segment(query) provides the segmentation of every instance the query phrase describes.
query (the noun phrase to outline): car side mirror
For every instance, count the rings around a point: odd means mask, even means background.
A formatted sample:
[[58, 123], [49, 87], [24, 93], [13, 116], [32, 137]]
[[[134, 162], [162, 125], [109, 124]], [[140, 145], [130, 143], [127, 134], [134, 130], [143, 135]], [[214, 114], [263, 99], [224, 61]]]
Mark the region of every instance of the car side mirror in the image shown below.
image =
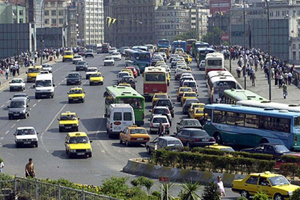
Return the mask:
[[90, 141], [91, 144], [93, 141]]
[[34, 89], [36, 87], [34, 83], [33, 86]]
[[16, 136], [16, 133], [12, 134]]
[[53, 84], [53, 87], [55, 87], [55, 84]]
[[68, 144], [70, 143], [66, 141], [65, 143]]
[[9, 100], [12, 100], [12, 98], [9, 98]]
[[152, 112], [152, 110], [149, 110], [149, 112]]
[[180, 122], [177, 122], [178, 125], [180, 125]]
[[39, 134], [38, 131], [37, 134]]
[[10, 108], [10, 106], [7, 106], [7, 108]]
[[104, 117], [107, 118], [109, 116], [106, 114], [104, 114]]

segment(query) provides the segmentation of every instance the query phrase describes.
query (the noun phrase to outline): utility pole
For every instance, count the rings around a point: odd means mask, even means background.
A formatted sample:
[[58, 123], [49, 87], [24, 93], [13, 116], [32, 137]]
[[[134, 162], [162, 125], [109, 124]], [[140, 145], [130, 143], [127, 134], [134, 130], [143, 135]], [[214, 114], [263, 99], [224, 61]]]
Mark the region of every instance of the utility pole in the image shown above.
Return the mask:
[[246, 88], [246, 66], [247, 62], [246, 55], [246, 17], [245, 4], [245, 0], [243, 0], [243, 15], [244, 31], [244, 71], [243, 69], [244, 75], [244, 88], [246, 91], [247, 86]]
[[229, 38], [228, 42], [229, 52], [229, 67], [230, 69], [229, 70], [231, 74], [232, 64], [231, 49], [231, 7], [229, 10], [229, 36], [228, 34]]
[[271, 50], [270, 35], [270, 21], [269, 6], [269, 0], [264, 0], [266, 1], [267, 9], [267, 20], [268, 36], [268, 46], [269, 62], [268, 69], [269, 73], [267, 74], [269, 74], [268, 78], [269, 88], [269, 99], [271, 102]]

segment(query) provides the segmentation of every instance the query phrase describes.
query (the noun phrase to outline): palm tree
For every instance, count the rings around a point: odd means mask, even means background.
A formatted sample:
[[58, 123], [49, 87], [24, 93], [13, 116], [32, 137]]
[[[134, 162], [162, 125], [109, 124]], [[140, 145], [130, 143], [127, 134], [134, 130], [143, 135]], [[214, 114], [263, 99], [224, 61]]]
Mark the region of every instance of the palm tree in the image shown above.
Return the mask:
[[169, 193], [171, 192], [169, 192], [174, 185], [174, 183], [164, 183], [162, 184], [163, 190], [163, 200], [172, 200], [175, 198]]
[[182, 188], [180, 193], [179, 195], [181, 200], [196, 200], [200, 199], [200, 196], [196, 193], [200, 186], [201, 185], [197, 182], [193, 183], [194, 182], [184, 182], [186, 183], [182, 184], [181, 185]]

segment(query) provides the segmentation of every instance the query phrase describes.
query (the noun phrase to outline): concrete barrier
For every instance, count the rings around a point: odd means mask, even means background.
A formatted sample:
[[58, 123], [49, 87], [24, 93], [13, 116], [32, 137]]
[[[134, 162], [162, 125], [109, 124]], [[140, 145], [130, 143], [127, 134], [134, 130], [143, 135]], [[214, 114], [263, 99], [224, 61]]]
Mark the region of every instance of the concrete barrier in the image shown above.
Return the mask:
[[225, 173], [218, 173], [198, 171], [196, 170], [182, 169], [166, 167], [154, 165], [150, 163], [145, 162], [140, 158], [134, 158], [128, 160], [127, 165], [123, 168], [123, 172], [131, 174], [153, 178], [157, 179], [161, 176], [165, 176], [170, 178], [170, 181], [175, 182], [188, 182], [186, 181], [198, 182], [202, 184], [207, 184], [207, 183], [215, 181], [219, 175], [222, 177], [223, 181], [225, 187], [231, 187], [233, 180], [239, 179], [243, 179], [246, 175], [241, 175]]

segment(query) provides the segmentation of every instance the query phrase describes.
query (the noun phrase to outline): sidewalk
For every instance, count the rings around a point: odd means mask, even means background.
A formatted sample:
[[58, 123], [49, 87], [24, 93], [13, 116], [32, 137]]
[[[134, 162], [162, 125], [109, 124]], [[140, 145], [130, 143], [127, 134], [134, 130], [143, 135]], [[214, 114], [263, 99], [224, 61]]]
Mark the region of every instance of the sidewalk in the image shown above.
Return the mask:
[[[295, 86], [294, 84], [288, 85], [288, 95], [286, 99], [283, 98], [283, 91], [281, 87], [280, 90], [278, 86], [279, 85], [275, 86], [275, 79], [271, 80], [271, 100], [274, 102], [290, 104], [300, 104], [300, 89]], [[264, 73], [265, 72], [259, 68], [261, 67], [258, 67], [258, 69], [256, 73], [256, 87], [252, 86], [252, 81], [250, 81], [250, 77], [248, 75], [246, 83], [246, 89], [251, 91], [267, 99], [269, 99], [269, 87], [267, 77], [265, 77]], [[244, 89], [244, 76], [243, 78], [242, 74], [240, 78], [237, 77], [236, 69], [238, 65], [237, 64], [237, 60], [232, 60], [231, 63], [232, 63], [231, 72], [232, 74], [241, 85]], [[225, 65], [229, 72], [229, 60], [225, 60]]]
[[[23, 78], [25, 82], [26, 80], [26, 75], [27, 67], [22, 66], [21, 68], [20, 66], [19, 72], [20, 70], [20, 74], [15, 76], [9, 75], [8, 79], [6, 80], [5, 74], [1, 74], [0, 76], [0, 80], [1, 84], [0, 87], [0, 91], [2, 91], [8, 87], [9, 86], [9, 82], [14, 78]], [[52, 65], [59, 61], [61, 61], [61, 58], [57, 59], [54, 59], [56, 60], [50, 61], [45, 59], [43, 60], [43, 64], [48, 63], [46, 64], [50, 64]], [[40, 65], [41, 62], [40, 59], [38, 59], [36, 64], [37, 66]]]

